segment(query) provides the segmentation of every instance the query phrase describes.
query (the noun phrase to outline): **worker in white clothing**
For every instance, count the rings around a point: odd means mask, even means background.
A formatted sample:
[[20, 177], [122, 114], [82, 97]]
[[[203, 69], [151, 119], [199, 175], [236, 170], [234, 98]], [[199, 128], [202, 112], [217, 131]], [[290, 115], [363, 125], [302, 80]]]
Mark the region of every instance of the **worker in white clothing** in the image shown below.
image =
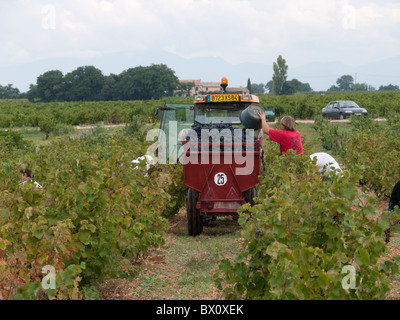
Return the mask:
[[332, 170], [336, 170], [336, 169], [342, 172], [342, 170], [337, 162], [332, 156], [327, 153], [321, 152], [317, 153], [315, 153], [311, 155], [310, 156], [311, 160], [317, 159], [316, 165], [319, 167], [319, 172], [321, 173], [325, 173], [325, 177], [330, 177], [330, 173]]
[[[25, 183], [26, 182], [32, 179], [32, 173], [30, 169], [26, 169], [24, 170], [20, 170], [20, 172], [22, 175], [21, 179], [20, 180], [20, 185], [24, 185]], [[33, 181], [33, 182], [37, 189], [38, 188], [42, 188], [42, 186], [38, 183], [35, 181]]]

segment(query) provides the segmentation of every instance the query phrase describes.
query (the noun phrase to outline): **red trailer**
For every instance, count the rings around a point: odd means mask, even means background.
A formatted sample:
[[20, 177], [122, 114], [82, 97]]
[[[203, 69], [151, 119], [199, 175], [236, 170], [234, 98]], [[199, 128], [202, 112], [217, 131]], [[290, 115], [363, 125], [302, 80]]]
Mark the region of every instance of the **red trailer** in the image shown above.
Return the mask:
[[187, 187], [187, 211], [188, 231], [189, 235], [195, 236], [202, 233], [204, 224], [210, 219], [214, 219], [218, 216], [225, 216], [229, 215], [237, 219], [237, 209], [244, 204], [253, 202], [253, 198], [256, 194], [256, 186], [259, 182], [262, 164], [262, 149], [261, 144], [263, 137], [262, 130], [258, 130], [244, 128], [240, 118], [242, 111], [250, 106], [259, 105], [259, 100], [257, 96], [249, 94], [230, 92], [225, 91], [225, 78], [221, 82], [222, 92], [196, 96], [194, 103], [194, 123], [191, 130], [187, 130], [181, 137], [183, 148], [183, 175], [184, 183]]

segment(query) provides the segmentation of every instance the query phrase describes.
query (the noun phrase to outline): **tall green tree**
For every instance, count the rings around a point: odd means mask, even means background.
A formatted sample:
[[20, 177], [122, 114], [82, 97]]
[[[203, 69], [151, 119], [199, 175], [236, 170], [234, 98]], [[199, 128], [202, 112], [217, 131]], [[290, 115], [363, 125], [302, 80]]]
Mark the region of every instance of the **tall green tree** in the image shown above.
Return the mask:
[[190, 93], [194, 86], [194, 82], [180, 82], [177, 87], [176, 89], [179, 94], [181, 95], [190, 96]]
[[116, 85], [115, 91], [121, 100], [143, 100], [158, 99], [169, 96], [173, 96], [174, 90], [178, 87], [179, 83], [178, 79], [175, 74], [175, 72], [163, 64], [155, 65], [157, 64], [153, 64], [148, 67], [141, 66], [128, 69], [120, 74], [120, 80]]
[[66, 100], [71, 101], [95, 101], [101, 99], [101, 91], [103, 87], [104, 81], [104, 76], [101, 71], [93, 66], [82, 66], [71, 72], [65, 75], [64, 79], [66, 95]]
[[15, 88], [14, 89], [12, 84], [8, 84], [7, 86], [1, 86], [0, 84], [0, 99], [14, 99], [19, 98], [20, 94], [20, 93], [19, 89]]
[[38, 98], [45, 102], [55, 101], [59, 101], [64, 99], [64, 77], [62, 72], [58, 70], [52, 70], [47, 72], [46, 72], [38, 77], [37, 76], [36, 94]]
[[331, 87], [326, 90], [329, 91], [339, 91], [340, 90], [339, 87], [335, 86], [337, 85], [332, 85]]
[[27, 97], [30, 102], [35, 102], [35, 99], [39, 98], [37, 87], [37, 85], [31, 84], [30, 83], [29, 89], [27, 93]]
[[293, 94], [297, 92], [310, 92], [313, 90], [312, 89], [308, 83], [303, 83], [300, 81], [296, 79], [291, 79], [293, 80], [287, 81], [285, 82], [282, 88], [281, 94], [289, 95]]
[[293, 79], [289, 81], [285, 81], [285, 82], [282, 87], [281, 94], [289, 95], [293, 94], [297, 92], [300, 92], [302, 87], [302, 83], [298, 80], [297, 79]]
[[280, 54], [276, 62], [273, 63], [273, 69], [274, 73], [272, 78], [273, 84], [272, 92], [276, 95], [278, 95], [282, 94], [282, 90], [283, 86], [286, 81], [287, 77], [288, 65], [287, 66], [286, 61]]
[[115, 74], [110, 74], [109, 76], [105, 76], [104, 79], [103, 86], [101, 90], [100, 97], [101, 95], [101, 100], [107, 101], [114, 100], [118, 100], [118, 96], [115, 91], [115, 87], [118, 82], [119, 82], [120, 78], [120, 76]]
[[354, 80], [352, 76], [350, 75], [344, 75], [337, 79], [336, 83], [340, 91], [349, 91], [353, 90], [354, 86]]
[[251, 94], [252, 92], [252, 85], [250, 79], [251, 78], [248, 78], [247, 85], [247, 89], [248, 89]]
[[394, 85], [390, 84], [385, 86], [382, 85], [379, 87], [379, 91], [390, 91], [399, 90], [399, 86], [398, 85]]
[[364, 82], [365, 83], [358, 83], [354, 84], [353, 90], [356, 91], [375, 91], [376, 89], [372, 85], [368, 85], [368, 84]]
[[251, 85], [251, 93], [258, 94], [264, 93], [265, 92], [265, 88], [266, 86], [262, 83], [259, 84], [253, 83]]
[[268, 93], [272, 93], [273, 91], [272, 92], [273, 88], [273, 82], [271, 79], [270, 82], [269, 80], [265, 86], [265, 90], [266, 89]]

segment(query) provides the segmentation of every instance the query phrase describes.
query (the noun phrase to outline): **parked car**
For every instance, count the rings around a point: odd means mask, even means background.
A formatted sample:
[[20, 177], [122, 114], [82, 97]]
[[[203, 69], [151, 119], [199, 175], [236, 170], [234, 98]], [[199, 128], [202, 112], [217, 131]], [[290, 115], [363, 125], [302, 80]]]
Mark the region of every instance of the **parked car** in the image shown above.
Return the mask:
[[367, 117], [368, 113], [366, 109], [361, 107], [353, 101], [349, 100], [343, 101], [333, 101], [329, 102], [327, 106], [322, 109], [322, 116], [326, 118], [337, 119], [344, 119], [348, 118], [352, 115], [357, 115]]

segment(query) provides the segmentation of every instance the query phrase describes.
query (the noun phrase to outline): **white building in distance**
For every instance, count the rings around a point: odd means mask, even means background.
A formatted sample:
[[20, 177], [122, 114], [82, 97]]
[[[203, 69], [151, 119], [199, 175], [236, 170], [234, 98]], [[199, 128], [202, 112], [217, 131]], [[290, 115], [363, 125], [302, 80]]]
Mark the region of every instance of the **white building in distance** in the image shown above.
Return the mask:
[[[199, 94], [218, 93], [223, 92], [219, 82], [203, 82], [200, 80], [179, 80], [180, 84], [178, 88], [174, 92], [174, 96], [186, 97], [193, 96]], [[249, 93], [249, 89], [241, 87], [239, 88], [230, 88], [229, 85], [226, 89], [226, 92], [233, 93], [233, 92], [238, 93], [244, 94]]]

